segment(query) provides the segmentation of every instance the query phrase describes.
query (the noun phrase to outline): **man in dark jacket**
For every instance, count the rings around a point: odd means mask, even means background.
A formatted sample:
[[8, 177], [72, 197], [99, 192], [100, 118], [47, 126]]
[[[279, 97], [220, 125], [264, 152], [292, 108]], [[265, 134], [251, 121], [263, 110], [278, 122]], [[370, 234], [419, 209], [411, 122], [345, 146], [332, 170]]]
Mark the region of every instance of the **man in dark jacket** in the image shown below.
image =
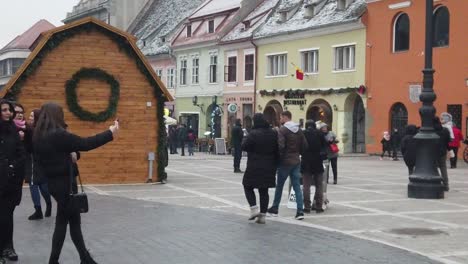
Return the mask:
[[243, 132], [242, 128], [241, 121], [240, 119], [236, 119], [235, 126], [232, 128], [231, 133], [231, 145], [233, 149], [234, 161], [234, 173], [243, 173], [240, 169], [240, 165], [242, 154], [241, 146], [242, 144], [243, 136]]
[[317, 130], [314, 120], [307, 120], [306, 125], [306, 130], [304, 134], [308, 144], [307, 150], [303, 153], [301, 163], [301, 169], [303, 174], [304, 210], [305, 213], [311, 213], [310, 187], [313, 182], [315, 187], [314, 203], [316, 212], [321, 213], [324, 211], [322, 207], [323, 201], [323, 174], [324, 170], [322, 161], [327, 159], [327, 155], [325, 149], [327, 144], [321, 132]]
[[304, 152], [308, 147], [308, 145], [303, 133], [300, 129], [298, 124], [291, 121], [292, 117], [291, 112], [286, 111], [281, 114], [281, 121], [283, 125], [278, 132], [278, 143], [280, 155], [280, 165], [278, 169], [276, 190], [275, 191], [275, 195], [272, 207], [268, 209], [268, 213], [274, 216], [278, 216], [278, 210], [281, 199], [284, 184], [289, 175], [290, 177], [296, 197], [297, 208], [296, 219], [301, 221], [304, 217], [303, 208], [303, 201], [302, 192], [300, 186], [300, 154]]
[[409, 175], [412, 175], [413, 173], [416, 162], [416, 154], [417, 150], [416, 141], [414, 138], [418, 131], [417, 127], [414, 125], [408, 125], [406, 128], [405, 135], [402, 140], [401, 143], [401, 151], [403, 155], [404, 161], [408, 168]]
[[393, 157], [392, 157], [394, 161], [398, 161], [398, 151], [400, 148], [401, 141], [401, 137], [399, 133], [398, 128], [394, 128], [391, 134], [392, 153]]

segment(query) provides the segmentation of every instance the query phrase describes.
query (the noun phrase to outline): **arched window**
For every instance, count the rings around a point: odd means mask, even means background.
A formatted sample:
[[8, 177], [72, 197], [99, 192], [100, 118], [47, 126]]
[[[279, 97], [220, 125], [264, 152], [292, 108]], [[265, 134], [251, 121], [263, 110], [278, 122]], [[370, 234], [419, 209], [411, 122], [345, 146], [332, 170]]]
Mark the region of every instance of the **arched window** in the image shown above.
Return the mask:
[[448, 46], [449, 44], [449, 25], [450, 15], [447, 7], [443, 6], [439, 6], [435, 11], [433, 17], [433, 46], [436, 47]]
[[406, 108], [403, 104], [398, 102], [393, 105], [390, 111], [390, 116], [391, 120], [390, 127], [391, 130], [398, 129], [398, 130], [401, 136], [404, 133], [405, 129], [408, 124], [408, 113]]
[[404, 13], [402, 13], [398, 15], [399, 16], [395, 19], [393, 32], [394, 34], [394, 41], [393, 45], [394, 49], [393, 50], [394, 52], [403, 51], [409, 50], [410, 36], [410, 21], [408, 15]]

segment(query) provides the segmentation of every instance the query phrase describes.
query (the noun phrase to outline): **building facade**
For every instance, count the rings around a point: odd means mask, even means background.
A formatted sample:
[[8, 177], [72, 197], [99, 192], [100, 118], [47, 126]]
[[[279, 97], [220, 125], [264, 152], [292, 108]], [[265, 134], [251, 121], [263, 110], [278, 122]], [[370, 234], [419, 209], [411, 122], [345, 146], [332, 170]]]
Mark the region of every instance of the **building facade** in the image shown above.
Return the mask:
[[2, 89], [23, 63], [28, 56], [31, 52], [30, 47], [42, 32], [55, 28], [55, 26], [46, 20], [43, 19], [34, 24], [34, 25], [22, 34], [18, 36], [10, 42], [4, 47], [0, 49], [0, 92]]
[[223, 47], [224, 51], [224, 60], [226, 63], [223, 97], [224, 97], [224, 114], [222, 119], [223, 127], [223, 135], [230, 139], [230, 133], [236, 119], [241, 119], [244, 128], [250, 130], [253, 124], [252, 120], [255, 109], [255, 89], [256, 77], [257, 47], [252, 41], [253, 32], [263, 25], [263, 24], [273, 11], [280, 0], [264, 0], [241, 22], [232, 29], [227, 35], [223, 37], [220, 43]]
[[66, 24], [79, 20], [85, 17], [91, 16], [104, 22], [120, 29], [126, 31], [130, 25], [134, 20], [141, 10], [149, 0], [130, 0], [132, 1], [124, 0], [82, 0], [75, 6], [74, 6], [72, 11], [67, 13], [66, 18], [62, 21]]
[[[365, 82], [366, 32], [365, 25], [365, 0], [344, 1], [340, 0], [330, 0], [326, 1], [282, 1], [276, 11], [254, 35], [254, 42], [258, 47], [258, 66], [256, 90], [256, 111], [264, 113], [273, 126], [279, 126], [279, 114], [286, 109], [292, 112], [293, 120], [303, 125], [307, 119], [320, 120], [326, 123], [337, 135], [341, 153], [365, 152], [366, 132], [366, 103]], [[303, 72], [303, 80], [298, 79], [296, 72], [297, 68]]]
[[[175, 91], [177, 84], [177, 72], [176, 59], [172, 52], [171, 41], [175, 38], [177, 31], [182, 25], [186, 18], [202, 5], [205, 0], [180, 0], [176, 1], [170, 0], [149, 0], [127, 30], [138, 38], [137, 44], [150, 63], [160, 79], [166, 86], [171, 95], [175, 97]], [[169, 111], [174, 118], [175, 102], [166, 102], [166, 107]]]
[[[372, 153], [381, 151], [380, 141], [382, 137], [382, 133], [396, 128], [402, 133], [407, 124], [421, 125], [419, 110], [420, 106], [419, 97], [422, 87], [422, 70], [424, 66], [425, 34], [425, 1], [407, 1], [384, 0], [380, 1], [368, 1], [367, 46], [367, 74], [369, 122], [369, 139], [367, 143], [368, 152]], [[438, 98], [434, 103], [438, 116], [443, 112], [448, 112], [452, 114], [454, 123], [462, 129], [465, 136], [467, 132], [468, 114], [468, 51], [466, 47], [468, 40], [466, 29], [468, 18], [465, 13], [468, 8], [468, 1], [442, 0], [434, 1], [433, 14], [433, 46], [434, 90]]]
[[224, 47], [217, 45], [221, 38], [225, 35], [254, 9], [260, 1], [237, 0], [233, 1], [208, 0], [187, 19], [172, 42], [172, 46], [177, 62], [178, 82], [176, 92], [176, 115], [181, 123], [195, 130], [199, 137], [206, 137], [217, 138], [223, 136], [222, 130], [223, 102], [223, 93], [225, 73]]

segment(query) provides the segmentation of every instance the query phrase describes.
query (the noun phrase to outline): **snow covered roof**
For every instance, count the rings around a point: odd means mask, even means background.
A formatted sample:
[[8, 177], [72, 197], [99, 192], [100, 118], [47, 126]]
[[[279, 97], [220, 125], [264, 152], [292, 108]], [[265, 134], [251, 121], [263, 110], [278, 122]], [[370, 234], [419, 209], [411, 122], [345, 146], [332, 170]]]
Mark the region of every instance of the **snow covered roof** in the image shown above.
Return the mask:
[[36, 23], [26, 31], [22, 34], [18, 36], [1, 49], [0, 48], [0, 53], [7, 50], [18, 49], [23, 49], [28, 50], [30, 47], [43, 31], [44, 32], [52, 29], [56, 27], [45, 19], [42, 19]]
[[[138, 38], [137, 44], [144, 54], [147, 56], [170, 53], [170, 42], [172, 35], [181, 23], [206, 1], [204, 0], [153, 0], [150, 7], [144, 10], [145, 13], [137, 23], [131, 32]], [[165, 38], [165, 42], [163, 42], [163, 38]]]
[[190, 15], [190, 19], [201, 17], [226, 11], [238, 8], [240, 8], [241, 4], [241, 0], [210, 0], [208, 3], [198, 10], [191, 16]]
[[[224, 42], [228, 42], [250, 38], [255, 30], [261, 26], [267, 19], [274, 8], [280, 0], [265, 0], [256, 8], [244, 19], [242, 23], [240, 23], [233, 28], [221, 41]], [[246, 28], [245, 24], [249, 24], [249, 27]]]
[[278, 11], [289, 11], [293, 9], [295, 7], [300, 4], [302, 4], [303, 0], [282, 0], [279, 6], [278, 7]]
[[[317, 28], [355, 21], [360, 18], [366, 8], [366, 0], [354, 0], [352, 4], [344, 10], [337, 10], [337, 0], [325, 0], [326, 2], [321, 10], [317, 14], [310, 18], [307, 17], [305, 5], [306, 6], [319, 1], [314, 1], [306, 0], [305, 2], [301, 0], [281, 0], [280, 6], [287, 6], [291, 4], [291, 2], [301, 2], [301, 6], [295, 14], [290, 17], [287, 21], [281, 23], [281, 15], [278, 11], [268, 19], [258, 30], [254, 32], [254, 39], [258, 39], [268, 37], [305, 30]], [[277, 11], [281, 10], [279, 7]]]

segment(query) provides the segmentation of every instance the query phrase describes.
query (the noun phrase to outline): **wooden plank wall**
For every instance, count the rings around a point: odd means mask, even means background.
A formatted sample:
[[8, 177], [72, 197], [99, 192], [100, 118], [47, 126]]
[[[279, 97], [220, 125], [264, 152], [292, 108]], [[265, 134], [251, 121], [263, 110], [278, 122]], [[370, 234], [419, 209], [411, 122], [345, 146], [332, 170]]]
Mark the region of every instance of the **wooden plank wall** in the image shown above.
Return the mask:
[[[146, 180], [148, 173], [148, 163], [147, 158], [148, 152], [156, 152], [157, 146], [157, 131], [158, 123], [156, 113], [156, 100], [153, 95], [152, 88], [146, 78], [138, 69], [134, 59], [126, 55], [124, 51], [120, 51], [116, 43], [105, 35], [96, 31], [82, 33], [64, 41], [44, 58], [41, 65], [33, 75], [29, 77], [22, 89], [18, 101], [25, 106], [28, 116], [30, 111], [35, 108], [39, 108], [43, 103], [51, 101], [59, 103], [64, 108], [65, 118], [71, 132], [81, 136], [90, 136], [105, 130], [112, 124], [113, 120], [102, 123], [95, 123], [82, 121], [69, 112], [66, 104], [65, 93], [65, 83], [72, 75], [83, 67], [96, 67], [104, 70], [115, 77], [120, 82], [120, 98], [117, 115], [121, 121], [121, 130], [117, 138], [112, 142], [98, 149], [82, 154], [79, 167], [84, 183], [141, 183]], [[95, 80], [86, 80], [79, 83], [78, 88], [79, 103], [85, 109], [96, 112], [107, 108], [110, 89], [108, 84]], [[154, 163], [153, 179], [157, 178], [157, 164]], [[147, 107], [147, 102], [152, 102], [152, 107]]]

